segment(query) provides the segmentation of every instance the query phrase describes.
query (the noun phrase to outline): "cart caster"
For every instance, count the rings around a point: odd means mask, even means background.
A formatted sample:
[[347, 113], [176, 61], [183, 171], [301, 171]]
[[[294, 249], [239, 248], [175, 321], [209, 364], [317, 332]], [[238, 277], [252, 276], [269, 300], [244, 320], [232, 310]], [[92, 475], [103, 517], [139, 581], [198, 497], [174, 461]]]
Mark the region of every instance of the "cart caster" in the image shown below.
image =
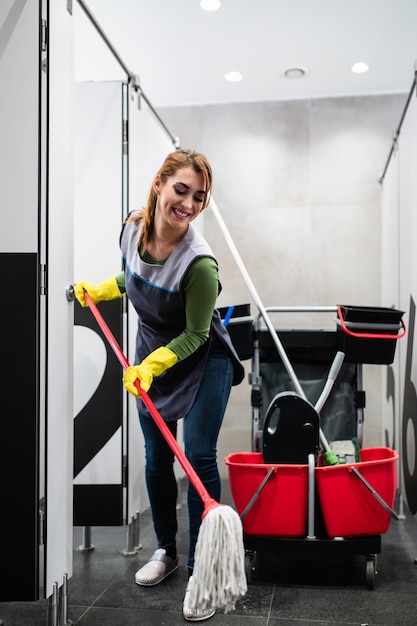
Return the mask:
[[376, 556], [367, 556], [366, 559], [366, 567], [365, 571], [366, 583], [366, 588], [372, 591], [375, 587], [376, 562]]
[[259, 560], [259, 554], [255, 551], [245, 551], [245, 571], [247, 582], [250, 584], [254, 580], [256, 573]]

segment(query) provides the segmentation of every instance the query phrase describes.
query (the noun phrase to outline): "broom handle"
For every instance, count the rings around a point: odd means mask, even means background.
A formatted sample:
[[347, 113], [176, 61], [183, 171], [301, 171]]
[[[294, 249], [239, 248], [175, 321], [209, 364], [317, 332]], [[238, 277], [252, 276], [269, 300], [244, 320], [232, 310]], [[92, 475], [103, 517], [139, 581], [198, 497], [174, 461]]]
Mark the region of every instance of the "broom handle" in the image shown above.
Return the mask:
[[[161, 432], [192, 484], [194, 488], [203, 502], [204, 506], [212, 508], [213, 504], [217, 505], [204, 486], [201, 480], [189, 461], [152, 401], [148, 394], [140, 386], [140, 382], [137, 378], [135, 385], [139, 393], [141, 398]], [[128, 361], [107, 324], [93, 301], [87, 292], [84, 292], [84, 297], [91, 311], [123, 368], [126, 370], [130, 365]]]
[[305, 400], [307, 400], [306, 396], [295, 373], [282, 344], [261, 300], [249, 275], [238, 251], [216, 204], [212, 197], [210, 203], [210, 207], [216, 218], [237, 264], [255, 303], [259, 310], [269, 331], [284, 365], [287, 371], [296, 392]]
[[[210, 206], [217, 220], [234, 258], [239, 268], [259, 311], [262, 316], [274, 342], [296, 392], [305, 400], [307, 400], [306, 395], [297, 377], [274, 327], [259, 296], [228, 230], [222, 218], [219, 210], [212, 197], [210, 201]], [[323, 446], [326, 451], [330, 450], [329, 444], [321, 428], [319, 430], [320, 440]]]
[[255, 287], [249, 275], [230, 234], [223, 220], [219, 210], [212, 197], [210, 200], [210, 206], [217, 220], [234, 258], [238, 266], [250, 292], [269, 331], [279, 353], [293, 385], [296, 391], [302, 398], [306, 400], [306, 396], [296, 375], [273, 325], [263, 305]]

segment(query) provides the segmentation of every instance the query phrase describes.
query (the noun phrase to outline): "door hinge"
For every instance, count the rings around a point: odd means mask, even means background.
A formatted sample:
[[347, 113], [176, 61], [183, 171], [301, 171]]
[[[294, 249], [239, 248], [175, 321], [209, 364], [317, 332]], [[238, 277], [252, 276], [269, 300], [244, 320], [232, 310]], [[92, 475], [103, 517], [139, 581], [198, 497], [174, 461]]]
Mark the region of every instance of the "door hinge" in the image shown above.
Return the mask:
[[125, 488], [127, 487], [128, 467], [127, 466], [127, 456], [125, 455], [123, 455], [122, 462], [122, 487]]
[[[40, 35], [41, 39], [40, 43], [41, 49], [41, 53], [46, 53], [48, 44], [48, 30], [47, 23], [45, 19], [41, 19], [41, 31]], [[41, 59], [41, 70], [47, 74], [48, 68], [47, 55], [45, 54]]]
[[123, 155], [127, 155], [128, 153], [128, 122], [127, 120], [123, 120], [123, 126], [122, 147], [122, 151]]
[[40, 295], [46, 295], [47, 289], [47, 268], [45, 264], [41, 264], [40, 266], [39, 275]]
[[39, 519], [39, 526], [38, 533], [39, 531], [38, 541], [38, 545], [40, 546], [44, 545], [45, 541], [45, 497], [42, 497], [39, 502], [39, 509], [38, 513]]
[[48, 30], [47, 23], [45, 19], [41, 19], [41, 52], [46, 52], [48, 43]]

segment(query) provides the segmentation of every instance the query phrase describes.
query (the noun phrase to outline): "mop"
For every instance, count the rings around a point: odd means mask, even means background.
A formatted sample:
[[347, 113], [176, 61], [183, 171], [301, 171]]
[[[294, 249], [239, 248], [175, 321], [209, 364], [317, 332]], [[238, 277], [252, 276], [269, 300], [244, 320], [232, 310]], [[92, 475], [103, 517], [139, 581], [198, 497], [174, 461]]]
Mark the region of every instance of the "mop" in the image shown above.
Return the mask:
[[[306, 402], [308, 401], [299, 381], [289, 360], [283, 346], [260, 298], [239, 254], [232, 238], [222, 218], [219, 209], [211, 197], [209, 205], [221, 229], [235, 261], [239, 268], [248, 288], [269, 331], [297, 394]], [[338, 457], [331, 448], [321, 428], [319, 428], [319, 432], [320, 442], [324, 450], [323, 455], [327, 464], [332, 465], [338, 464]]]
[[[224, 609], [225, 613], [235, 608], [236, 601], [247, 593], [247, 582], [245, 568], [243, 533], [241, 519], [235, 510], [214, 500], [209, 494], [149, 396], [140, 386], [140, 381], [136, 380], [135, 384], [141, 398], [179, 462], [203, 503], [204, 509], [195, 551], [195, 563], [189, 603], [192, 610], [214, 608]], [[123, 368], [127, 369], [130, 365], [98, 309], [87, 292], [83, 295], [92, 313]]]

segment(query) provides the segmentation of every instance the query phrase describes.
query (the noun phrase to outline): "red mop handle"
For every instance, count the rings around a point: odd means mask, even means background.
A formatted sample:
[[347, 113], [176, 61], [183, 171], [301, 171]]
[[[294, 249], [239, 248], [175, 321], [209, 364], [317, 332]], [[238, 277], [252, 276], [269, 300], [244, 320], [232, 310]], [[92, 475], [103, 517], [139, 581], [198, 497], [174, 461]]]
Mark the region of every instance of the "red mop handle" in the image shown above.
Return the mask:
[[[141, 388], [139, 379], [136, 379], [135, 384], [141, 398], [179, 462], [204, 504], [205, 509], [205, 513], [218, 504], [208, 493], [202, 482], [160, 414], [148, 394]], [[130, 365], [128, 361], [107, 324], [89, 294], [85, 290], [84, 297], [91, 311], [122, 366], [126, 370]]]

